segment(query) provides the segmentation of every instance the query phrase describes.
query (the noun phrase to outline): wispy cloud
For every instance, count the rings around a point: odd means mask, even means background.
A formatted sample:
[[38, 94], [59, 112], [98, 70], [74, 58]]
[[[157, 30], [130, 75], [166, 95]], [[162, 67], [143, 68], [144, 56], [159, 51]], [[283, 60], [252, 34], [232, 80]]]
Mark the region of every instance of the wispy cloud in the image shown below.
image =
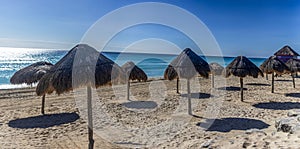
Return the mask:
[[34, 48], [51, 49], [68, 49], [75, 45], [77, 43], [65, 42], [53, 41], [35, 40], [28, 40], [18, 39], [4, 38], [0, 38], [0, 47], [7, 47], [24, 48]]

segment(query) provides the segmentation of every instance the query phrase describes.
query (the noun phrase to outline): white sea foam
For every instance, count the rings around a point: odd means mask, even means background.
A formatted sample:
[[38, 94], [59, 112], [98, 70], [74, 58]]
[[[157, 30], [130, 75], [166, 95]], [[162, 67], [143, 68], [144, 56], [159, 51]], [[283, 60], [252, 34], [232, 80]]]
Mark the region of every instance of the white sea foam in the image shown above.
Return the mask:
[[[9, 89], [22, 88], [31, 87], [31, 85], [23, 84], [16, 85], [12, 84], [1, 84], [0, 87], [0, 89]], [[37, 85], [32, 85], [35, 86]]]

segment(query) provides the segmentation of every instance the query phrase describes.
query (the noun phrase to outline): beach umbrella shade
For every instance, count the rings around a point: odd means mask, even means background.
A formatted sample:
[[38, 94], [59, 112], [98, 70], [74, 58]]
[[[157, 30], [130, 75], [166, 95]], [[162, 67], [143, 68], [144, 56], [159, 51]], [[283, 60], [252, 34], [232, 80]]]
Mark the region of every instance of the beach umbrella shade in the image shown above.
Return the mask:
[[223, 71], [224, 74], [226, 78], [230, 76], [231, 75], [235, 76], [240, 78], [240, 87], [241, 97], [241, 101], [243, 101], [243, 78], [247, 76], [251, 76], [255, 78], [256, 78], [260, 75], [263, 76], [263, 72], [253, 63], [246, 57], [244, 56], [238, 56], [228, 65], [226, 67]]
[[[41, 61], [42, 62], [37, 62], [30, 65], [26, 67], [21, 69], [18, 71], [11, 77], [10, 82], [13, 84], [22, 84], [24, 83], [30, 85], [37, 82], [52, 68], [53, 64], [47, 62]], [[42, 97], [42, 102], [41, 113], [44, 114], [45, 94]]]
[[285, 65], [285, 63], [280, 60], [275, 56], [272, 56], [270, 57], [263, 62], [260, 66], [260, 68], [264, 73], [268, 74], [272, 74], [272, 87], [271, 92], [274, 93], [274, 73], [278, 74], [282, 74], [286, 72], [289, 72], [289, 68]]
[[[37, 95], [41, 96], [47, 93], [51, 93], [54, 91], [59, 94], [73, 90], [73, 89], [86, 86], [87, 88], [87, 98], [88, 118], [88, 122], [89, 148], [93, 148], [94, 141], [93, 140], [92, 107], [91, 102], [92, 98], [91, 87], [98, 87], [104, 85], [110, 84], [112, 80], [117, 79], [122, 71], [120, 67], [112, 61], [97, 51], [93, 48], [85, 44], [79, 44], [73, 48], [60, 60], [53, 66], [47, 74], [42, 77], [37, 86], [36, 91]], [[73, 76], [76, 75], [76, 77]]]
[[181, 52], [170, 64], [166, 69], [164, 73], [164, 78], [170, 80], [172, 80], [180, 78], [187, 79], [188, 105], [188, 114], [192, 115], [191, 102], [190, 84], [190, 80], [194, 77], [199, 75], [205, 78], [208, 78], [210, 71], [209, 64], [205, 61], [195, 53], [189, 48], [187, 48]]
[[300, 60], [298, 59], [290, 58], [292, 59], [290, 59], [285, 63], [287, 67], [288, 67], [292, 77], [293, 81], [293, 86], [295, 89], [295, 81], [294, 76], [295, 78], [296, 73], [300, 71]]
[[147, 81], [147, 79], [148, 79], [146, 74], [142, 69], [137, 66], [131, 61], [130, 61], [126, 63], [122, 66], [122, 69], [126, 76], [127, 86], [127, 100], [129, 100], [130, 92], [129, 93], [130, 85], [130, 80], [136, 80], [140, 82], [141, 81]]
[[212, 84], [212, 88], [214, 88], [214, 76], [217, 75], [222, 75], [222, 71], [224, 70], [224, 67], [219, 64], [215, 62], [213, 62], [209, 64], [210, 70], [212, 75], [210, 76], [212, 76], [211, 79]]

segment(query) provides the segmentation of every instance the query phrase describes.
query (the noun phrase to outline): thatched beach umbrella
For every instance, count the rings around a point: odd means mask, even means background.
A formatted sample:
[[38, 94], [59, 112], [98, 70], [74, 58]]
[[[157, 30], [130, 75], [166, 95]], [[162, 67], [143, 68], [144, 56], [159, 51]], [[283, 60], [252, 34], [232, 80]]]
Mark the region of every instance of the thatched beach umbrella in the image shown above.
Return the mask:
[[247, 76], [251, 76], [255, 78], [256, 78], [260, 75], [263, 76], [263, 72], [253, 63], [247, 58], [244, 56], [238, 56], [225, 68], [223, 72], [225, 76], [225, 77], [229, 77], [231, 75], [235, 76], [240, 77], [240, 85], [241, 97], [241, 101], [243, 101], [243, 78]]
[[299, 72], [300, 70], [300, 59], [296, 59], [292, 58], [290, 59], [285, 63], [288, 67], [290, 72], [293, 73]]
[[296, 57], [300, 55], [290, 47], [291, 46], [286, 45], [280, 49], [276, 52], [273, 54], [276, 56], [282, 61], [286, 63], [289, 59], [294, 58], [298, 58]]
[[21, 84], [25, 83], [29, 85], [36, 83], [41, 79], [43, 75], [49, 71], [53, 65], [53, 64], [47, 62], [41, 61], [42, 62], [37, 62], [30, 65], [21, 69], [15, 73], [14, 74], [10, 79], [10, 82], [13, 84]]
[[[33, 85], [32, 84], [37, 82], [52, 68], [53, 64], [47, 62], [41, 61], [42, 62], [37, 62], [30, 65], [24, 68], [23, 68], [18, 71], [11, 77], [10, 82], [13, 84], [21, 84], [25, 83], [29, 85]], [[42, 97], [42, 102], [41, 113], [44, 114], [45, 94]]]
[[300, 60], [298, 59], [297, 59], [292, 58], [290, 59], [285, 63], [289, 69], [290, 72], [293, 80], [293, 86], [295, 89], [295, 81], [294, 76], [295, 78], [296, 73], [300, 71]]
[[51, 93], [54, 91], [59, 94], [73, 90], [75, 88], [86, 86], [87, 88], [87, 100], [88, 116], [88, 120], [89, 148], [93, 148], [93, 135], [92, 112], [91, 97], [92, 99], [91, 87], [97, 87], [108, 84], [113, 80], [117, 78], [119, 73], [122, 71], [120, 67], [112, 61], [103, 55], [98, 52], [93, 48], [87, 45], [83, 44], [79, 44], [70, 50], [61, 60], [57, 62], [47, 74], [42, 77], [37, 86], [36, 91], [37, 95], [43, 95], [47, 93]]
[[209, 67], [208, 63], [205, 61], [190, 49], [186, 48], [185, 50], [181, 52], [181, 54], [176, 57], [170, 64], [167, 68], [164, 73], [164, 78], [169, 80], [173, 80], [178, 78], [182, 78], [187, 79], [188, 105], [188, 114], [192, 115], [191, 102], [190, 83], [190, 79], [191, 79], [196, 76], [198, 76], [198, 74], [203, 77], [208, 78], [210, 70]]
[[[177, 82], [176, 87], [176, 93], [180, 94], [179, 93], [179, 79], [178, 75], [176, 71], [174, 71], [174, 69], [172, 65], [168, 65], [164, 72], [164, 77], [165, 79], [172, 80], [176, 79]], [[171, 78], [173, 79], [168, 79]]]
[[127, 100], [129, 100], [130, 92], [129, 93], [130, 85], [130, 80], [144, 81], [148, 81], [146, 80], [148, 79], [146, 74], [142, 69], [137, 66], [131, 61], [130, 61], [126, 63], [122, 66], [123, 72], [125, 72], [127, 83]]
[[271, 92], [274, 93], [274, 73], [278, 74], [282, 74], [286, 72], [287, 71], [289, 71], [288, 67], [285, 64], [285, 63], [280, 60], [275, 56], [272, 56], [270, 57], [263, 62], [260, 66], [260, 68], [264, 73], [268, 74], [272, 74], [272, 88]]
[[210, 70], [212, 75], [211, 76], [212, 88], [214, 88], [214, 76], [217, 75], [221, 75], [223, 70], [224, 70], [224, 67], [217, 63], [215, 62], [213, 62], [209, 64]]

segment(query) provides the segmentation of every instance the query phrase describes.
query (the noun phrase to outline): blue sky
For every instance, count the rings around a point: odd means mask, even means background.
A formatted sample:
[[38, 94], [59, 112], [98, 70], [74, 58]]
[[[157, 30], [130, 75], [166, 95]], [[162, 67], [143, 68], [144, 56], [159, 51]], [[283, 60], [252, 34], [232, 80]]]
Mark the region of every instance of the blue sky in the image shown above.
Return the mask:
[[[296, 0], [186, 0], [182, 1], [176, 0], [161, 0], [155, 2], [160, 2], [169, 3], [185, 9], [198, 17], [207, 26], [214, 36], [218, 43], [224, 55], [230, 56], [243, 55], [250, 56], [267, 57], [286, 44], [289, 45], [300, 53], [300, 1]], [[81, 40], [86, 31], [100, 18], [106, 14], [120, 7], [139, 2], [147, 2], [139, 0], [116, 0], [112, 1], [104, 0], [91, 1], [57, 0], [28, 0], [24, 1], [18, 0], [1, 0], [0, 5], [0, 46], [39, 48], [56, 48], [69, 49]], [[127, 29], [122, 32], [111, 41], [115, 48], [110, 48], [110, 50], [121, 50], [117, 48], [129, 45], [144, 38], [159, 38], [179, 43], [177, 47], [182, 48], [189, 46], [194, 47], [193, 43], [184, 35], [173, 29], [158, 25], [148, 25], [146, 24]], [[145, 36], [140, 36], [142, 31]], [[147, 12], [141, 12], [142, 15]]]

